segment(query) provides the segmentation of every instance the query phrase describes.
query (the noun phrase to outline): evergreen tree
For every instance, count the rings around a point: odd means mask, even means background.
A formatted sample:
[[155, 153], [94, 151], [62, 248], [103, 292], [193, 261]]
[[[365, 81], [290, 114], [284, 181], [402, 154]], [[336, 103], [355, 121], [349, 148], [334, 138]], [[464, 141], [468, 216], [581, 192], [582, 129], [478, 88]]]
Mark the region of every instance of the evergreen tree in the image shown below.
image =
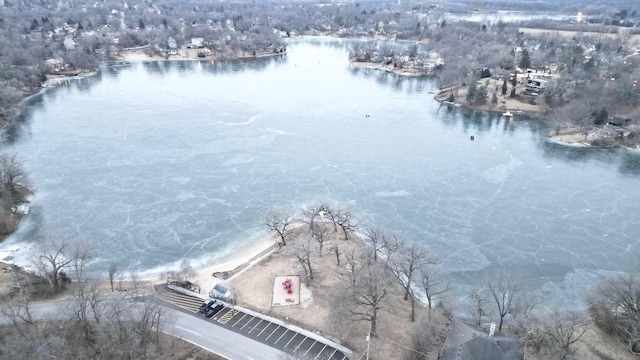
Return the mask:
[[481, 86], [477, 88], [475, 96], [475, 101], [473, 101], [477, 104], [485, 104], [487, 100], [488, 95], [487, 88], [486, 86]]
[[522, 50], [520, 63], [519, 64], [520, 68], [524, 70], [528, 69], [531, 65], [531, 60], [530, 55], [527, 49], [526, 48]]
[[496, 92], [493, 92], [491, 102], [494, 106], [495, 105], [498, 103], [498, 99], [497, 94]]
[[504, 83], [503, 81], [502, 89], [501, 91], [503, 96], [506, 95], [506, 94], [508, 90], [507, 80], [508, 79], [504, 78]]
[[471, 104], [475, 104], [477, 90], [477, 86], [475, 81], [470, 81], [470, 83], [467, 90], [466, 101]]

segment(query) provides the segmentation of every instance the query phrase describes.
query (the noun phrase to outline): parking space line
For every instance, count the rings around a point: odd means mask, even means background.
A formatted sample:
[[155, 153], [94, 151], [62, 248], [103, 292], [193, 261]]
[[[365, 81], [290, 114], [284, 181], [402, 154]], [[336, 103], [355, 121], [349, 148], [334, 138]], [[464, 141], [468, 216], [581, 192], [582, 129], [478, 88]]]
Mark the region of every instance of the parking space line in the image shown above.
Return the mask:
[[241, 332], [249, 323], [255, 319], [256, 319], [256, 318], [252, 316], [251, 319], [246, 322], [240, 329]]
[[331, 360], [337, 351], [337, 349], [333, 349], [335, 350], [332, 352], [327, 360]]
[[227, 312], [218, 320], [219, 323], [224, 324], [226, 325], [231, 319], [239, 313], [238, 311], [231, 309]]
[[248, 315], [247, 313], [243, 313], [245, 314], [233, 324], [232, 327], [236, 327], [234, 326], [237, 325], [242, 319]]
[[219, 313], [221, 317], [224, 317], [229, 312], [233, 310], [229, 307], [227, 307], [220, 312], [222, 313]]
[[262, 336], [260, 335], [271, 325], [273, 324], [270, 321], [269, 324], [258, 333], [256, 337]]
[[201, 300], [190, 298], [178, 296], [164, 295], [166, 296], [160, 296], [166, 299], [188, 303], [199, 306], [202, 302]]
[[303, 338], [301, 342], [295, 347], [293, 351], [294, 351], [294, 354], [297, 350], [307, 338], [303, 336]]
[[292, 338], [288, 340], [286, 344], [284, 344], [283, 348], [286, 348], [293, 340], [293, 339], [297, 338], [295, 337], [301, 334], [295, 333], [294, 332], [293, 337], [290, 337]]
[[180, 304], [184, 306], [196, 307], [199, 308], [199, 306], [190, 302], [176, 299], [170, 299], [166, 301], [176, 304]]
[[316, 339], [313, 343], [306, 351], [303, 355], [304, 356], [308, 355], [307, 354], [311, 349], [317, 342], [317, 341]]
[[[280, 327], [278, 324], [277, 326], [270, 334], [265, 340], [268, 340]], [[277, 345], [277, 340], [276, 343]], [[286, 335], [286, 332], [285, 333]]]
[[260, 320], [256, 325], [251, 328], [248, 333], [250, 334], [260, 323], [264, 321], [264, 319], [260, 319]]
[[194, 310], [193, 307], [188, 307], [171, 301], [165, 300], [167, 302], [182, 309], [195, 313], [197, 313], [199, 312], [198, 309]]
[[289, 332], [289, 329], [285, 329], [287, 330], [278, 338], [274, 344], [275, 345], [281, 340], [283, 336]]
[[319, 351], [317, 355], [314, 359], [315, 360], [317, 360], [325, 349], [326, 349], [327, 345], [328, 344], [324, 344], [324, 347]]

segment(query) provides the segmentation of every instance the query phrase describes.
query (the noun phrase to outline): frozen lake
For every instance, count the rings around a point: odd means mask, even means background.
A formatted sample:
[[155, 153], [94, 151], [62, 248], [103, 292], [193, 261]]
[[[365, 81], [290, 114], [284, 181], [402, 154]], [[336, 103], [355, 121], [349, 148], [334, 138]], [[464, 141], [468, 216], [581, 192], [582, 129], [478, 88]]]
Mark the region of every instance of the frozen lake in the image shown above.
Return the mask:
[[332, 201], [352, 209], [362, 222], [377, 224], [410, 240], [427, 244], [443, 261], [443, 266], [462, 294], [464, 287], [484, 284], [486, 278], [502, 268], [516, 273], [533, 289], [541, 291], [547, 300], [570, 304], [581, 300], [583, 290], [599, 277], [630, 269], [638, 252], [639, 215], [640, 152], [567, 147], [547, 141], [547, 129], [534, 120], [518, 118], [513, 122], [497, 115], [438, 106], [429, 92], [436, 87], [430, 80], [401, 78], [382, 72], [349, 67], [344, 41], [309, 37], [291, 42], [288, 56], [244, 61], [135, 63], [127, 65], [105, 65], [96, 77], [83, 79], [32, 98], [20, 121], [2, 133], [1, 151], [21, 154], [37, 188], [31, 212], [16, 233], [0, 245], [0, 249], [19, 246], [18, 259], [47, 232], [69, 235], [80, 233], [96, 240], [101, 257], [91, 265], [103, 274], [112, 260], [125, 269], [156, 273], [189, 257], [198, 267], [207, 265], [265, 235], [261, 215], [273, 208], [296, 209], [315, 201]]

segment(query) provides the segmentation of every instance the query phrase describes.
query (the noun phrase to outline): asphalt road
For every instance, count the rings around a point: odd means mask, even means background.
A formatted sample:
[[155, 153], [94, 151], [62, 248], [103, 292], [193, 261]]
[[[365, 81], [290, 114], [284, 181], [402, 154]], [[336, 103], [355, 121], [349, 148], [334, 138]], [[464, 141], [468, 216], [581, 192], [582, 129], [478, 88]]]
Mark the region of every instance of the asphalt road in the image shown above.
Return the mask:
[[[270, 346], [246, 337], [233, 331], [218, 326], [204, 318], [166, 307], [165, 320], [161, 330], [170, 335], [179, 337], [205, 349], [227, 358], [235, 360], [277, 359], [282, 358], [287, 354]], [[29, 306], [34, 319], [57, 320], [70, 318], [64, 309], [69, 305], [68, 300], [34, 303]], [[9, 318], [0, 315], [0, 324], [9, 324]]]
[[228, 330], [217, 325], [203, 317], [199, 317], [195, 316], [175, 310], [167, 309], [167, 315], [172, 318], [170, 322], [165, 322], [164, 331], [172, 335], [182, 338], [209, 350], [233, 360], [240, 359], [244, 360], [257, 359], [278, 359], [285, 355], [285, 353], [263, 343], [253, 340], [235, 332]]

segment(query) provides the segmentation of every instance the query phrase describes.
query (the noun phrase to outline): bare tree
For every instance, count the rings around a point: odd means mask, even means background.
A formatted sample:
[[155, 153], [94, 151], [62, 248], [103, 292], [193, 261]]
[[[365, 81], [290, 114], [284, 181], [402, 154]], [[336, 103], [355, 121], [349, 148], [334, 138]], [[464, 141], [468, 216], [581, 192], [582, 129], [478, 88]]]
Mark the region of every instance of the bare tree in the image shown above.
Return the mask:
[[411, 243], [411, 244], [402, 241], [398, 251], [393, 254], [387, 261], [391, 270], [400, 284], [402, 285], [405, 290], [404, 300], [408, 300], [414, 273], [423, 266], [434, 261], [429, 258], [427, 250], [420, 245]]
[[488, 299], [486, 294], [482, 289], [474, 288], [469, 294], [469, 303], [476, 325], [480, 326], [482, 322], [483, 317], [489, 314], [488, 306]]
[[625, 341], [631, 346], [640, 336], [640, 282], [637, 277], [630, 275], [626, 275], [605, 280], [596, 287], [587, 298], [588, 307], [592, 318], [597, 326], [609, 333], [615, 334]]
[[500, 321], [498, 331], [501, 332], [505, 316], [511, 313], [516, 298], [520, 290], [518, 283], [507, 278], [495, 283], [489, 283], [487, 285], [489, 292], [495, 303], [500, 317]]
[[196, 273], [193, 267], [188, 259], [183, 259], [181, 263], [180, 268], [177, 274], [177, 278], [176, 280], [182, 283], [186, 283], [190, 281], [194, 276], [195, 278]]
[[386, 259], [391, 259], [397, 251], [398, 252], [404, 246], [404, 242], [397, 237], [397, 235], [392, 233], [382, 239], [383, 241], [382, 251], [383, 251]]
[[373, 255], [374, 261], [377, 261], [379, 254], [381, 254], [388, 242], [390, 235], [383, 230], [379, 228], [375, 227], [366, 227], [364, 231], [365, 239], [371, 246], [373, 251]]
[[71, 260], [71, 264], [74, 272], [75, 280], [79, 283], [85, 280], [85, 273], [84, 273], [87, 263], [94, 258], [95, 254], [93, 243], [85, 237], [78, 237], [70, 240], [70, 248], [69, 256]]
[[355, 273], [355, 285], [353, 293], [352, 304], [350, 311], [353, 317], [358, 320], [362, 320], [370, 322], [370, 333], [375, 336], [379, 311], [383, 309], [387, 294], [391, 285], [387, 271], [387, 267], [380, 263], [371, 262]]
[[25, 335], [22, 331], [21, 324], [35, 324], [35, 320], [31, 312], [30, 304], [31, 302], [31, 295], [27, 287], [21, 286], [17, 295], [6, 301], [1, 311], [2, 315], [9, 319], [15, 328], [21, 335]]
[[523, 291], [516, 297], [511, 313], [511, 317], [512, 323], [510, 327], [510, 332], [518, 336], [523, 337], [527, 336], [531, 329], [535, 327], [534, 325], [538, 320], [533, 311], [538, 304], [539, 298], [534, 294]]
[[524, 291], [519, 293], [515, 300], [515, 302], [512, 307], [511, 314], [510, 312], [512, 320], [525, 319], [530, 318], [533, 314], [533, 312], [539, 301], [538, 297], [534, 294]]
[[329, 207], [325, 205], [326, 210], [326, 214], [332, 222], [334, 226], [334, 230], [337, 231], [337, 226], [339, 226], [342, 230], [345, 240], [348, 240], [348, 234], [357, 230], [358, 226], [353, 218], [353, 214], [348, 210], [337, 207]]
[[325, 225], [324, 227], [322, 224], [315, 224], [312, 228], [312, 237], [315, 239], [319, 246], [319, 255], [322, 256], [323, 246], [326, 241], [327, 241], [328, 237], [328, 230]]
[[24, 201], [27, 196], [33, 193], [33, 188], [30, 180], [21, 160], [17, 154], [0, 154], [0, 191], [2, 192], [2, 196], [8, 199], [7, 204], [8, 206], [12, 206], [19, 202]]
[[433, 320], [425, 321], [425, 319], [419, 319], [416, 326], [414, 345], [414, 349], [419, 352], [414, 352], [409, 359], [422, 360], [432, 359], [434, 360], [438, 358], [440, 349], [439, 347], [442, 345], [442, 341], [446, 336], [447, 326], [442, 325], [448, 323], [448, 321], [443, 313], [435, 312]]
[[418, 244], [409, 244], [404, 241], [398, 251], [394, 253], [391, 257], [387, 259], [389, 267], [395, 278], [405, 289], [404, 300], [411, 300], [411, 322], [415, 321], [415, 297], [412, 290], [412, 285], [414, 273], [427, 264], [434, 262], [429, 257], [426, 249]]
[[584, 323], [584, 318], [574, 311], [570, 311], [566, 314], [562, 314], [556, 309], [552, 309], [551, 314], [547, 316], [536, 324], [529, 328], [524, 337], [527, 342], [535, 352], [545, 359], [571, 359], [576, 350], [572, 347], [585, 333], [588, 330]]
[[338, 269], [336, 275], [347, 284], [347, 289], [355, 298], [356, 292], [359, 274], [362, 268], [366, 266], [371, 262], [369, 254], [363, 254], [352, 248], [350, 252], [345, 253], [345, 266]]
[[340, 267], [340, 255], [341, 253], [338, 244], [335, 244], [330, 247], [330, 251], [331, 251], [335, 254], [337, 263], [337, 266]]
[[290, 234], [290, 227], [293, 222], [293, 218], [287, 214], [280, 212], [274, 211], [270, 212], [266, 215], [264, 224], [271, 230], [276, 232], [280, 236], [283, 246], [286, 246], [286, 241]]
[[39, 248], [39, 253], [32, 257], [32, 261], [41, 274], [46, 277], [49, 282], [51, 288], [57, 290], [63, 285], [61, 282], [60, 277], [61, 271], [74, 261], [69, 244], [69, 240], [61, 237], [47, 236], [42, 244]]
[[[432, 309], [435, 305], [435, 301], [439, 300], [442, 295], [450, 290], [450, 281], [444, 282], [437, 270], [431, 268], [428, 264], [424, 264], [420, 269], [421, 286], [425, 293], [426, 301], [427, 299], [429, 321], [430, 319], [431, 321]], [[433, 265], [438, 264], [435, 260]]]
[[315, 224], [320, 218], [320, 221], [323, 217], [329, 213], [328, 208], [329, 210], [329, 205], [322, 203], [318, 204], [312, 204], [308, 206], [301, 210], [301, 216], [300, 221], [308, 225], [310, 233], [312, 231]]
[[110, 284], [112, 293], [114, 290], [114, 285], [113, 287], [114, 281], [114, 280], [118, 272], [117, 264], [115, 263], [110, 263], [108, 270], [108, 277]]
[[304, 272], [305, 278], [307, 285], [314, 279], [314, 272], [311, 261], [312, 255], [312, 251], [311, 246], [310, 239], [302, 240], [302, 239], [296, 243], [294, 247], [289, 251], [289, 255], [297, 260]]
[[547, 328], [547, 332], [556, 348], [560, 359], [565, 359], [575, 351], [570, 347], [579, 340], [584, 335], [587, 330], [586, 326], [582, 325], [585, 321], [578, 313], [571, 311], [563, 317], [557, 309], [553, 309], [553, 319], [551, 324]]

